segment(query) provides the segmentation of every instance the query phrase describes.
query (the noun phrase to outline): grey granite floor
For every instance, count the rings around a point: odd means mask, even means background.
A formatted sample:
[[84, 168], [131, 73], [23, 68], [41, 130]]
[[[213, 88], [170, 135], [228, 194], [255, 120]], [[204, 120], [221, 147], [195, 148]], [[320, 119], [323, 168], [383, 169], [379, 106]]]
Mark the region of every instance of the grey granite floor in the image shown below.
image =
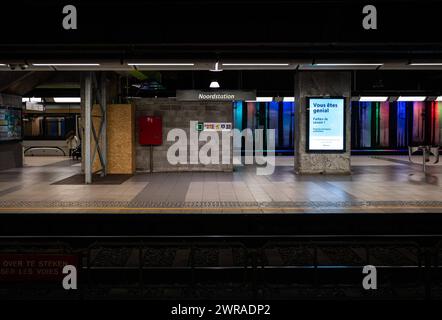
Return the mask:
[[295, 175], [293, 171], [293, 157], [282, 157], [277, 159], [277, 168], [272, 176], [257, 176], [255, 166], [238, 166], [233, 173], [221, 172], [197, 172], [137, 174], [119, 184], [84, 185], [76, 184], [53, 184], [82, 172], [79, 163], [62, 157], [26, 157], [24, 168], [0, 171], [0, 212], [17, 211], [44, 212], [86, 212], [90, 211], [107, 212], [226, 212], [406, 212], [442, 212], [442, 165], [430, 165], [425, 175], [418, 164], [409, 164], [406, 157], [396, 156], [370, 157], [366, 156], [353, 156], [352, 161], [352, 176], [315, 175], [305, 176]]

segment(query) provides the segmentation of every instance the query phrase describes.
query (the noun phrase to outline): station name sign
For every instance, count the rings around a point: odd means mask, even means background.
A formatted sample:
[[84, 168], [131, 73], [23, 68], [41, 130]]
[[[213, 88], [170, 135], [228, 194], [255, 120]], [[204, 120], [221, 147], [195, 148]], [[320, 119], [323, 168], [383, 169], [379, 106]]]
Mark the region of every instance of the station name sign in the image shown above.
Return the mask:
[[179, 101], [235, 101], [256, 100], [256, 90], [246, 91], [239, 90], [219, 91], [220, 90], [212, 91], [190, 90], [177, 90], [176, 95], [176, 99]]

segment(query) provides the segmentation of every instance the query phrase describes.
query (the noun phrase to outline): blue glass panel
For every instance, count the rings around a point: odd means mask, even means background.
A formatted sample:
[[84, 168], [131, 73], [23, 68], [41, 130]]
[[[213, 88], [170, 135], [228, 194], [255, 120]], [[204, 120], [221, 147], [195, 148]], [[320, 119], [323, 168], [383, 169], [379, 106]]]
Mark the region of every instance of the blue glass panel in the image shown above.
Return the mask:
[[360, 102], [359, 107], [359, 115], [361, 131], [360, 140], [360, 146], [363, 148], [368, 148], [372, 146], [371, 139], [371, 127], [372, 111], [372, 107], [371, 102]]
[[234, 128], [241, 130], [244, 128], [242, 128], [243, 118], [243, 102], [241, 101], [235, 101], [234, 104]]
[[293, 146], [293, 141], [294, 123], [294, 103], [292, 102], [284, 102], [283, 105], [283, 142], [281, 147], [284, 147], [289, 148]]
[[401, 147], [409, 145], [408, 144], [407, 133], [407, 129], [406, 102], [398, 102], [397, 105], [397, 146]]

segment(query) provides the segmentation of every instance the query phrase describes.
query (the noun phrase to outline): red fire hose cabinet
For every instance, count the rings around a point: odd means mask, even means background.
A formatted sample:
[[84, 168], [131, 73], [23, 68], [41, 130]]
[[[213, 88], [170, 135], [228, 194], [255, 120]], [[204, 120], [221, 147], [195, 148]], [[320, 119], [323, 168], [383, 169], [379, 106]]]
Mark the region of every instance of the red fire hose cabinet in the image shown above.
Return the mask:
[[159, 116], [142, 116], [138, 118], [139, 124], [139, 145], [148, 145], [157, 146], [162, 144], [162, 118]]

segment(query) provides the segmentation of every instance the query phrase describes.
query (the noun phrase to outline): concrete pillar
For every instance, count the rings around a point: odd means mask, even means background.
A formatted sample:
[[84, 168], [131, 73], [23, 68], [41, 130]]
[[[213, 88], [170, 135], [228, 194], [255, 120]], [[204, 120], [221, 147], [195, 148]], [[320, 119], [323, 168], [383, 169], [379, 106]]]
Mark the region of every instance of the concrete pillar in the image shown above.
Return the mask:
[[82, 145], [81, 149], [82, 153], [81, 160], [81, 171], [84, 172], [84, 149], [85, 151], [84, 144], [84, 134], [85, 114], [85, 77], [86, 73], [82, 73], [80, 79], [80, 96], [81, 100], [80, 109], [80, 115], [79, 128], [78, 128]]
[[[295, 126], [295, 172], [298, 174], [351, 174], [350, 152], [351, 146], [351, 109], [350, 105], [351, 91], [351, 72], [329, 71], [298, 71], [295, 75], [295, 99], [296, 103]], [[345, 103], [346, 125], [345, 135], [346, 151], [343, 153], [306, 153], [307, 131], [307, 97], [317, 97], [319, 96], [330, 96], [345, 97]]]
[[84, 114], [84, 137], [83, 144], [82, 148], [84, 148], [84, 160], [85, 182], [87, 184], [92, 184], [92, 158], [91, 137], [92, 115], [92, 74], [91, 72], [85, 75], [85, 100], [84, 107], [85, 105]]

